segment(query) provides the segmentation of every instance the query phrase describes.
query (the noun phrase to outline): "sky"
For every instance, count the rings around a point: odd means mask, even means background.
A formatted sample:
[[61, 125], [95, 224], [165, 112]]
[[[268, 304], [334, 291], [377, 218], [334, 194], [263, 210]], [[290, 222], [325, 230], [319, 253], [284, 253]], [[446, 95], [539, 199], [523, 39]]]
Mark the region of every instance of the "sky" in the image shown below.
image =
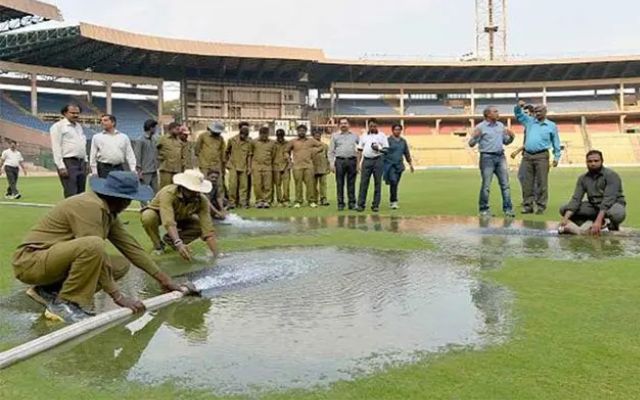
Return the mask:
[[[475, 49], [475, 0], [401, 0], [389, 1], [355, 0], [199, 0], [45, 0], [58, 6], [67, 22], [85, 22], [145, 34], [218, 42], [321, 48], [329, 58], [406, 58], [425, 59], [456, 58]], [[610, 0], [606, 2], [590, 0], [511, 0], [508, 4], [508, 52], [513, 58], [570, 57], [627, 54], [640, 54], [640, 0]]]

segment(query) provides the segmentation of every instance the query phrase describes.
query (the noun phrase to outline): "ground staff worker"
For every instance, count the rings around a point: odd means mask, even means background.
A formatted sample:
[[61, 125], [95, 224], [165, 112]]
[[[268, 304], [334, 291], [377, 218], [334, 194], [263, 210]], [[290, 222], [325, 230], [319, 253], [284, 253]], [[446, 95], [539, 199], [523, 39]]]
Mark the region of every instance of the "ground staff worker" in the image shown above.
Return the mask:
[[318, 152], [322, 151], [322, 144], [314, 139], [307, 137], [307, 131], [308, 129], [306, 125], [299, 125], [297, 128], [298, 137], [288, 142], [288, 152], [292, 157], [293, 174], [295, 185], [296, 198], [294, 208], [300, 208], [304, 202], [303, 193], [303, 184], [306, 190], [306, 200], [311, 208], [317, 208], [317, 194], [314, 188], [314, 177], [315, 171], [313, 163], [313, 156]]
[[[188, 244], [200, 237], [207, 245], [215, 257], [217, 250], [215, 233], [210, 213], [210, 206], [206, 194], [212, 191], [212, 183], [204, 178], [203, 174], [196, 170], [188, 170], [183, 173], [177, 174], [173, 177], [174, 183], [163, 188], [141, 212], [141, 222], [154, 247], [155, 251], [159, 253], [163, 252], [166, 244], [178, 251], [183, 258], [189, 262], [192, 258]], [[161, 239], [159, 229], [161, 225], [168, 231], [164, 238], [164, 244]]]
[[160, 137], [157, 147], [158, 149], [160, 188], [163, 188], [168, 185], [172, 184], [172, 180], [174, 175], [183, 171], [185, 166], [183, 143], [179, 136], [181, 133], [181, 125], [175, 122], [168, 124], [168, 134]]
[[272, 197], [272, 191], [273, 185], [272, 181], [273, 175], [273, 166], [276, 154], [276, 143], [269, 139], [269, 127], [261, 127], [259, 131], [259, 139], [252, 141], [252, 156], [251, 161], [252, 179], [256, 204], [256, 208], [269, 208]]
[[327, 176], [330, 172], [328, 156], [328, 145], [321, 142], [322, 133], [318, 131], [313, 134], [313, 138], [317, 141], [321, 143], [322, 147], [320, 151], [315, 153], [313, 157], [314, 173], [314, 189], [317, 193], [317, 197], [321, 206], [329, 206], [330, 204], [327, 198]]
[[290, 157], [287, 148], [287, 142], [285, 139], [285, 131], [279, 128], [276, 132], [275, 152], [273, 166], [273, 179], [275, 190], [275, 199], [282, 208], [290, 205], [290, 196], [291, 164]]
[[[103, 289], [119, 306], [131, 308], [135, 312], [144, 310], [144, 304], [139, 300], [122, 295], [115, 281], [125, 276], [129, 268], [129, 262], [148, 273], [168, 292], [181, 289], [153, 262], [140, 245], [125, 229], [118, 216], [133, 200], [146, 201], [152, 197], [152, 188], [140, 184], [137, 176], [134, 172], [114, 171], [105, 178], [91, 177], [90, 184], [93, 191], [69, 198], [59, 203], [30, 231], [14, 255], [13, 265], [16, 278], [24, 283], [37, 286], [29, 289], [28, 294], [35, 300], [46, 306], [45, 317], [68, 322], [76, 322], [93, 314], [88, 310], [92, 307], [94, 294]], [[105, 239], [109, 240], [129, 261], [122, 263], [107, 255]]]
[[240, 133], [228, 141], [226, 152], [227, 168], [229, 172], [229, 187], [228, 198], [229, 200], [228, 209], [233, 209], [236, 207], [242, 207], [249, 208], [250, 206], [248, 200], [249, 178], [251, 171], [252, 144], [249, 135], [249, 123], [240, 121], [239, 126]]
[[225, 156], [225, 141], [222, 135], [225, 129], [224, 125], [220, 122], [214, 122], [207, 127], [207, 131], [200, 133], [196, 141], [195, 152], [198, 162], [198, 167], [208, 180], [211, 180], [215, 174], [215, 190], [210, 191], [215, 194], [209, 196], [212, 204], [222, 205], [224, 198], [224, 186]]

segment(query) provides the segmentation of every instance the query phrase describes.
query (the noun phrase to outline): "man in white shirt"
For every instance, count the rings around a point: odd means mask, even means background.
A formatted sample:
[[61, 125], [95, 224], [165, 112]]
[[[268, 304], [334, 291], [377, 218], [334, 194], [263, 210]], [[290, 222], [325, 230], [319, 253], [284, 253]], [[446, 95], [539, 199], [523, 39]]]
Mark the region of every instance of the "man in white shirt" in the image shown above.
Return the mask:
[[389, 146], [387, 138], [383, 133], [378, 131], [378, 127], [377, 120], [372, 118], [368, 122], [368, 133], [361, 136], [359, 142], [357, 150], [362, 154], [361, 176], [359, 193], [357, 211], [362, 212], [365, 208], [370, 178], [373, 174], [374, 180], [374, 193], [372, 207], [372, 212], [378, 212], [381, 199], [382, 178], [384, 161], [384, 154], [387, 150]]
[[65, 117], [50, 127], [50, 133], [53, 157], [63, 188], [65, 198], [84, 192], [86, 183], [86, 163], [87, 157], [86, 150], [87, 140], [82, 127], [78, 121], [82, 109], [77, 105], [73, 104], [69, 104], [62, 107], [61, 114]]
[[129, 137], [116, 129], [117, 120], [115, 116], [108, 114], [101, 116], [101, 123], [104, 130], [100, 133], [93, 136], [91, 145], [90, 158], [91, 173], [101, 178], [106, 178], [111, 171], [122, 171], [129, 170], [136, 173], [136, 158]]
[[17, 145], [15, 141], [10, 141], [10, 148], [3, 151], [0, 157], [0, 174], [1, 176], [3, 168], [6, 173], [9, 185], [6, 193], [5, 198], [10, 199], [18, 199], [22, 197], [17, 188], [17, 184], [19, 172], [19, 167], [21, 167], [26, 177], [27, 173], [23, 163], [24, 160], [21, 153], [17, 149]]

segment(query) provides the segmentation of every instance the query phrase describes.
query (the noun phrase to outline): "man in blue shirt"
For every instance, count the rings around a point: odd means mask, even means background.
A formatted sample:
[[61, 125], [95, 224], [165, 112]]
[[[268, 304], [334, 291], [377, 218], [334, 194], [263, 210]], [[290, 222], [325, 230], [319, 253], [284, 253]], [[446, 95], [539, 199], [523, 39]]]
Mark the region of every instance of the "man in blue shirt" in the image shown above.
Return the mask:
[[515, 136], [512, 131], [507, 130], [503, 124], [498, 121], [499, 113], [496, 107], [490, 106], [484, 110], [484, 121], [477, 125], [469, 142], [469, 146], [473, 147], [478, 144], [480, 155], [480, 167], [482, 182], [479, 198], [479, 206], [480, 216], [485, 217], [491, 216], [489, 202], [490, 188], [494, 173], [498, 179], [502, 194], [503, 206], [503, 210], [506, 217], [514, 218], [513, 208], [510, 193], [508, 167], [504, 151], [504, 146], [513, 142]]
[[[553, 147], [553, 167], [557, 167], [561, 154], [560, 140], [556, 124], [546, 118], [548, 109], [543, 105], [535, 105], [534, 110], [534, 116], [527, 116], [522, 108], [527, 104], [520, 99], [514, 110], [516, 119], [525, 127], [526, 133], [522, 163], [524, 164], [525, 174], [523, 188], [523, 214], [529, 214], [534, 212], [534, 204], [537, 208], [536, 214], [543, 214], [547, 206], [548, 196], [549, 149]], [[534, 193], [534, 186], [538, 187], [538, 193]]]

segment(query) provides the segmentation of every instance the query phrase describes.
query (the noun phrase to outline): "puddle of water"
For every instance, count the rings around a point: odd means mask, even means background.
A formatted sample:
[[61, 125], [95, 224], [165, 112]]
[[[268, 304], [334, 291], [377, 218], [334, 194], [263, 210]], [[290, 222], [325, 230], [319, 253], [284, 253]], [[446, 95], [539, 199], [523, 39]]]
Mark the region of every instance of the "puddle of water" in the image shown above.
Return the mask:
[[[371, 372], [392, 364], [409, 362], [451, 346], [481, 346], [503, 339], [508, 331], [509, 294], [503, 289], [476, 279], [475, 270], [499, 268], [507, 257], [530, 257], [566, 260], [638, 256], [640, 249], [637, 232], [630, 230], [597, 238], [556, 235], [554, 223], [491, 220], [463, 217], [388, 218], [376, 216], [343, 215], [334, 217], [267, 220], [231, 220], [222, 235], [268, 234], [333, 228], [420, 234], [437, 244], [437, 252], [391, 252], [353, 251], [331, 248], [274, 250], [237, 253], [221, 258], [215, 268], [190, 275], [204, 291], [204, 298], [186, 300], [123, 326], [114, 327], [87, 340], [67, 345], [37, 360], [56, 374], [72, 374], [95, 384], [108, 386], [114, 379], [154, 384], [170, 380], [185, 386], [203, 388], [219, 393], [250, 393], [287, 388], [307, 388]], [[37, 337], [53, 329], [39, 318], [41, 308], [32, 304], [20, 291], [0, 300], [0, 324], [8, 327], [0, 345], [15, 344]], [[158, 288], [135, 269], [122, 282], [124, 292], [156, 295]], [[114, 306], [103, 296], [97, 296], [96, 305], [100, 311]], [[78, 366], [68, 373], [65, 365]], [[173, 271], [189, 272], [172, 265]]]
[[337, 381], [377, 370], [390, 364], [412, 362], [427, 353], [440, 351], [448, 346], [481, 346], [503, 338], [507, 330], [507, 293], [502, 289], [477, 281], [468, 267], [456, 264], [429, 253], [377, 253], [326, 249], [295, 249], [240, 253], [228, 257], [215, 269], [197, 274], [192, 278], [204, 289], [204, 297], [175, 305], [141, 321], [112, 329], [44, 361], [46, 367], [60, 372], [63, 365], [75, 365], [73, 375], [79, 374], [99, 385], [116, 379], [155, 384], [171, 380], [190, 387], [206, 388], [218, 393], [241, 393], [288, 388], [305, 388]]

